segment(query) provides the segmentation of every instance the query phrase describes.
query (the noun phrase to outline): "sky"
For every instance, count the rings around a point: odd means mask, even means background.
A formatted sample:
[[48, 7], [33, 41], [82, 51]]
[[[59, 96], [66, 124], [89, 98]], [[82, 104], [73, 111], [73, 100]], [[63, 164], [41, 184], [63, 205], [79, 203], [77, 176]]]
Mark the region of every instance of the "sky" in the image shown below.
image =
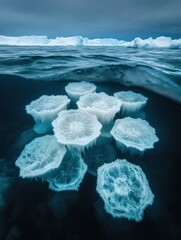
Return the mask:
[[138, 36], [144, 38], [150, 37], [167, 36], [174, 38], [181, 38], [181, 0], [0, 0], [0, 35], [16, 36], [29, 35], [46, 35], [49, 37], [64, 36], [76, 36], [80, 35], [84, 37], [97, 38], [111, 37], [126, 40], [130, 40]]

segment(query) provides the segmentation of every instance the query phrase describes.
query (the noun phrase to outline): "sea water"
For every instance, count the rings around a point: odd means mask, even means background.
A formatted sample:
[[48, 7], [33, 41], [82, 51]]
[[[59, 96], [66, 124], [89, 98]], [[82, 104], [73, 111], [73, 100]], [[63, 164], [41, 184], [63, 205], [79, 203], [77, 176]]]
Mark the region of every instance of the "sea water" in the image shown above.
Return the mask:
[[[165, 239], [178, 239], [181, 233], [179, 211], [180, 207], [180, 161], [181, 153], [180, 149], [181, 95], [181, 49], [139, 49], [115, 47], [87, 47], [83, 46], [71, 47], [46, 47], [0, 46], [0, 185], [0, 239], [116, 239], [151, 239], [161, 237]], [[154, 203], [145, 210], [143, 220], [138, 223], [124, 219], [113, 218], [105, 211], [103, 203], [96, 191], [96, 176], [87, 172], [81, 185], [79, 191], [55, 192], [48, 189], [48, 184], [39, 180], [27, 180], [19, 178], [19, 172], [15, 166], [15, 162], [26, 144], [39, 135], [33, 131], [34, 123], [32, 117], [26, 114], [25, 106], [42, 95], [61, 94], [66, 94], [65, 87], [68, 83], [75, 81], [90, 81], [96, 84], [98, 93], [103, 91], [110, 95], [123, 90], [131, 90], [142, 94], [149, 98], [141, 117], [147, 120], [156, 130], [159, 141], [152, 150], [148, 150], [141, 156], [131, 156], [116, 149], [117, 158], [125, 158], [132, 163], [140, 166], [148, 179], [150, 187], [155, 195]], [[73, 104], [71, 107], [76, 108]]]

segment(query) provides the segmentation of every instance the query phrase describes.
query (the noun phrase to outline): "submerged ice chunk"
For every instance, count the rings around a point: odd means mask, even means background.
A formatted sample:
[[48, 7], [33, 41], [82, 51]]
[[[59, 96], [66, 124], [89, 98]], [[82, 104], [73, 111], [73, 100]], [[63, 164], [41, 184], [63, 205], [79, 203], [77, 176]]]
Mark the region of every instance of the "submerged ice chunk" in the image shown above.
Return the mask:
[[65, 88], [65, 90], [70, 98], [75, 101], [77, 101], [80, 97], [81, 96], [86, 95], [84, 94], [95, 92], [96, 90], [96, 86], [92, 83], [83, 81], [81, 82], [73, 82], [68, 84]]
[[34, 127], [34, 130], [38, 133], [45, 133], [52, 129], [52, 127], [51, 122], [57, 117], [59, 112], [62, 110], [66, 109], [68, 104], [70, 103], [70, 101], [67, 96], [63, 95], [56, 95], [58, 96], [53, 95], [47, 96], [48, 95], [44, 95], [42, 96], [36, 100], [31, 102], [30, 104], [26, 106], [26, 110], [28, 114], [32, 115], [36, 123]]
[[110, 137], [104, 134], [100, 134], [102, 135], [97, 139], [96, 144], [88, 149], [85, 150], [84, 155], [84, 159], [88, 166], [88, 172], [96, 176], [98, 167], [99, 167], [105, 163], [109, 163], [115, 160], [117, 155], [116, 150], [112, 142], [112, 137]]
[[126, 151], [127, 150], [131, 152], [129, 153], [142, 152], [146, 150], [146, 149], [150, 149], [154, 147], [154, 143], [158, 141], [159, 140], [156, 135], [155, 133], [155, 129], [149, 125], [149, 123], [145, 120], [138, 118], [137, 119], [129, 117], [124, 118], [116, 120], [111, 132], [112, 135], [116, 141], [117, 145], [122, 151]]
[[99, 93], [92, 93], [81, 96], [78, 102], [77, 101], [78, 108], [86, 112], [96, 115], [99, 121], [104, 124], [109, 123], [114, 118], [116, 113], [120, 111], [121, 105], [121, 101], [115, 97], [111, 96], [108, 95], [103, 92]]
[[41, 176], [59, 167], [66, 152], [66, 148], [65, 146], [58, 143], [53, 135], [47, 135], [45, 136], [36, 138], [28, 144], [27, 144], [17, 160], [16, 159], [15, 165], [20, 168], [20, 176], [24, 178], [40, 177]]
[[102, 126], [95, 116], [85, 112], [83, 112], [79, 110], [64, 110], [59, 113], [58, 118], [54, 120], [52, 124], [53, 126], [53, 130], [57, 139], [57, 141], [63, 144], [67, 145], [68, 148], [76, 148], [81, 151], [95, 143], [98, 136], [100, 135]]
[[58, 169], [55, 170], [51, 172], [45, 180], [49, 183], [49, 188], [52, 190], [57, 191], [74, 190], [78, 190], [79, 187], [82, 181], [87, 170], [87, 166], [84, 162], [81, 156], [81, 153], [75, 150], [71, 153], [66, 154], [63, 160]]
[[104, 202], [106, 211], [114, 217], [123, 218], [127, 218], [131, 220], [141, 221], [143, 217], [143, 213], [145, 208], [153, 203], [154, 196], [149, 186], [149, 184], [144, 173], [140, 167], [129, 162], [125, 160], [118, 159], [111, 163], [105, 164], [98, 168], [97, 191], [100, 195]]
[[139, 112], [144, 106], [147, 102], [148, 98], [142, 95], [143, 94], [136, 93], [132, 91], [120, 91], [122, 92], [118, 92], [114, 93], [114, 96], [119, 99], [122, 103], [122, 105], [121, 110], [123, 114], [131, 114]]

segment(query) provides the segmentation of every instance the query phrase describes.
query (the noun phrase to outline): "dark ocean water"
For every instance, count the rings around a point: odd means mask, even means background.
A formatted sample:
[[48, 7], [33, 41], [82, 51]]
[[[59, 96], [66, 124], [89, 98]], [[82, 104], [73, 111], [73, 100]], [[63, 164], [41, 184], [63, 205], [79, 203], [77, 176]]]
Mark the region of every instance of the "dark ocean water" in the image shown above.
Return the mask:
[[[0, 239], [5, 240], [21, 239], [25, 240], [40, 239], [46, 240], [51, 239], [76, 239], [129, 239], [181, 239], [181, 206], [180, 202], [181, 190], [181, 180], [180, 176], [181, 162], [181, 143], [180, 139], [181, 133], [181, 104], [180, 78], [181, 56], [181, 50], [153, 50], [110, 48], [91, 48], [79, 47], [75, 48], [45, 47], [0, 47], [0, 156]], [[148, 102], [144, 110], [145, 119], [155, 128], [159, 141], [152, 150], [146, 151], [143, 156], [134, 156], [124, 155], [117, 150], [117, 157], [121, 158], [126, 157], [130, 162], [140, 165], [148, 180], [155, 197], [154, 204], [146, 209], [143, 220], [139, 223], [122, 219], [115, 219], [105, 211], [103, 203], [96, 191], [96, 177], [87, 172], [78, 192], [54, 192], [48, 189], [48, 185], [38, 180], [28, 180], [19, 178], [19, 172], [14, 163], [26, 144], [38, 136], [33, 130], [34, 121], [25, 111], [25, 105], [44, 94], [65, 94], [64, 88], [69, 81], [85, 80], [95, 82], [99, 92], [103, 91], [111, 95], [115, 92], [123, 90], [132, 90], [143, 94], [148, 97]]]

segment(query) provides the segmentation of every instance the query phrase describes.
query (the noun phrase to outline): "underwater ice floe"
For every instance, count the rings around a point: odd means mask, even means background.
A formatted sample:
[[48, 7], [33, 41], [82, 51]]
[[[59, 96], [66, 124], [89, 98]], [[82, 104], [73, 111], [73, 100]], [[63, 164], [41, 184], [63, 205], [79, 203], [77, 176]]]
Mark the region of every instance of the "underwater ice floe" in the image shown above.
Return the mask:
[[98, 168], [98, 175], [96, 191], [97, 190], [104, 202], [106, 211], [114, 217], [121, 218], [127, 218], [130, 220], [141, 221], [143, 217], [144, 210], [148, 205], [152, 205], [154, 198], [154, 196], [149, 186], [149, 184], [144, 173], [140, 167], [131, 163], [126, 160], [117, 159], [117, 160], [111, 163], [105, 164]]
[[72, 100], [77, 101], [80, 97], [81, 96], [82, 96], [89, 93], [95, 92], [97, 87], [96, 88], [95, 84], [88, 82], [82, 81], [80, 82], [72, 82], [68, 84], [65, 88], [65, 90], [68, 95]]
[[89, 147], [93, 145], [94, 144], [101, 133], [100, 131], [102, 127], [101, 123], [97, 120], [96, 116], [90, 114], [79, 110], [65, 110], [60, 112], [58, 116], [52, 123], [54, 132], [58, 142], [59, 142], [66, 145], [69, 149], [75, 148], [81, 151], [84, 151], [84, 149]]
[[83, 157], [88, 166], [88, 172], [95, 176], [97, 175], [97, 171], [98, 167], [99, 167], [105, 163], [109, 163], [115, 160], [117, 155], [117, 151], [112, 142], [112, 137], [111, 139], [109, 135], [105, 135], [104, 132], [97, 140], [95, 145], [85, 150]]
[[58, 114], [61, 110], [65, 110], [70, 102], [70, 101], [66, 95], [54, 95], [46, 96], [48, 95], [44, 95], [39, 98], [33, 101], [28, 105], [27, 104], [26, 109], [27, 113], [31, 115], [34, 119], [36, 123], [34, 127], [34, 130], [38, 133], [45, 133], [52, 129], [52, 127], [51, 123], [58, 115]]
[[155, 143], [159, 140], [157, 136], [156, 137], [155, 129], [149, 125], [149, 123], [145, 120], [138, 118], [137, 119], [129, 117], [124, 118], [116, 120], [114, 126], [111, 131], [111, 133], [113, 137], [116, 141], [116, 143], [119, 149], [123, 152], [128, 151], [132, 154], [137, 153], [142, 153], [147, 149], [151, 149], [154, 147], [154, 143]]
[[122, 91], [114, 93], [114, 96], [119, 99], [122, 103], [121, 110], [122, 114], [126, 114], [127, 115], [137, 113], [144, 107], [147, 102], [148, 98], [142, 95], [143, 94], [136, 93], [132, 91]]
[[64, 158], [58, 169], [55, 170], [51, 172], [43, 180], [47, 181], [49, 183], [49, 187], [51, 190], [58, 191], [74, 190], [78, 190], [79, 187], [82, 181], [87, 170], [87, 166], [84, 162], [79, 151], [74, 150], [72, 153], [67, 153]]
[[98, 93], [90, 93], [80, 97], [79, 101], [77, 101], [78, 108], [82, 110], [83, 111], [88, 112], [97, 116], [98, 120], [103, 124], [107, 124], [111, 122], [111, 120], [115, 117], [116, 113], [120, 111], [121, 105], [121, 101], [115, 97], [107, 95], [106, 93], [102, 92]]
[[66, 152], [67, 151], [65, 146], [57, 142], [55, 137], [52, 135], [47, 135], [45, 136], [36, 138], [28, 144], [27, 144], [17, 160], [16, 160], [15, 164], [20, 170], [20, 176], [23, 178], [27, 178], [40, 177], [57, 168], [58, 168], [61, 163]]

